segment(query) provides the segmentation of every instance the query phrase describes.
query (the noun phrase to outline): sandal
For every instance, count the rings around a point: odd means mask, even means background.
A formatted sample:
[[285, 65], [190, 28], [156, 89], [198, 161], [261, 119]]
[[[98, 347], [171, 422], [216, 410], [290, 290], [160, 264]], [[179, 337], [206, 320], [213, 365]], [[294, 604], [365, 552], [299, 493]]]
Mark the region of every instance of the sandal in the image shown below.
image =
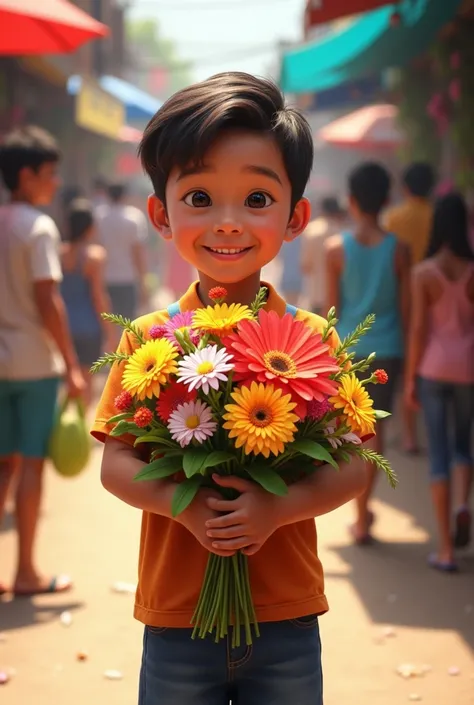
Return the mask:
[[63, 593], [69, 591], [73, 585], [71, 579], [66, 576], [54, 576], [44, 588], [38, 587], [37, 589], [29, 590], [22, 590], [14, 589], [14, 593], [15, 597], [30, 597], [38, 595]]
[[352, 537], [354, 544], [358, 546], [365, 546], [373, 544], [375, 540], [371, 534], [370, 530], [375, 520], [375, 516], [373, 512], [369, 510], [368, 515], [368, 522], [367, 529], [366, 533], [360, 535], [356, 533], [356, 525], [352, 523], [349, 527], [349, 531]]
[[428, 563], [430, 567], [438, 571], [448, 573], [454, 573], [459, 570], [458, 565], [453, 561], [441, 561], [436, 554], [431, 554], [428, 559]]
[[455, 531], [453, 541], [455, 548], [464, 548], [468, 546], [471, 540], [471, 528], [472, 520], [471, 513], [468, 508], [463, 508], [456, 513], [455, 522]]

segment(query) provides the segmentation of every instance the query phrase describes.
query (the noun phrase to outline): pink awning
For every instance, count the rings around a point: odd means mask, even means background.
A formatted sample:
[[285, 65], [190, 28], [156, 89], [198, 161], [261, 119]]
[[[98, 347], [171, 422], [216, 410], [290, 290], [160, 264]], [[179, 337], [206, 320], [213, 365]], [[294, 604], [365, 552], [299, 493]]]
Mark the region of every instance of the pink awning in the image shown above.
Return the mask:
[[332, 122], [317, 132], [318, 139], [326, 143], [338, 146], [352, 148], [369, 148], [394, 149], [404, 143], [404, 137], [396, 122], [398, 111], [396, 106], [385, 104], [364, 107]]

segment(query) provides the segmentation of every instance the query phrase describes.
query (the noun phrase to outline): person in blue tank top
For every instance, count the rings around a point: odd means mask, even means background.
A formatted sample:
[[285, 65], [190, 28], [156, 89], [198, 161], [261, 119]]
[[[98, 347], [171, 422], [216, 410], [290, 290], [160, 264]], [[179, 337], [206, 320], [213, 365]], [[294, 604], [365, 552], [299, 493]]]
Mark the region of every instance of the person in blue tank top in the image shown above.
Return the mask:
[[68, 241], [63, 243], [61, 251], [61, 260], [63, 272], [61, 291], [67, 311], [70, 329], [79, 362], [88, 386], [83, 398], [87, 405], [91, 401], [92, 391], [92, 379], [89, 373], [90, 368], [100, 355], [101, 351], [112, 346], [112, 325], [101, 320], [101, 312], [111, 311], [103, 274], [106, 258], [106, 253], [103, 247], [92, 242], [95, 234], [95, 227], [92, 206], [86, 199], [76, 199], [71, 202], [67, 215], [67, 233]]
[[[377, 356], [372, 369], [384, 369], [388, 374], [388, 384], [375, 386], [371, 392], [374, 402], [374, 408], [391, 411], [404, 356], [404, 334], [408, 324], [410, 280], [410, 256], [408, 247], [397, 240], [396, 236], [383, 230], [379, 220], [382, 209], [387, 205], [390, 191], [390, 177], [387, 171], [377, 163], [368, 162], [360, 165], [349, 176], [349, 200], [351, 213], [355, 224], [354, 229], [334, 236], [327, 241], [326, 250], [327, 285], [327, 307], [336, 306], [339, 321], [337, 329], [341, 339], [349, 334], [370, 313], [375, 314], [376, 320], [369, 333], [362, 338], [356, 349], [356, 355], [362, 359], [374, 351]], [[357, 499], [357, 519], [351, 530], [355, 542], [362, 545], [372, 542], [370, 531], [374, 516], [368, 507], [376, 476], [371, 466], [367, 466], [369, 481], [366, 490]], [[366, 445], [380, 453], [384, 453], [384, 431], [383, 422], [378, 425], [376, 436], [368, 441]]]

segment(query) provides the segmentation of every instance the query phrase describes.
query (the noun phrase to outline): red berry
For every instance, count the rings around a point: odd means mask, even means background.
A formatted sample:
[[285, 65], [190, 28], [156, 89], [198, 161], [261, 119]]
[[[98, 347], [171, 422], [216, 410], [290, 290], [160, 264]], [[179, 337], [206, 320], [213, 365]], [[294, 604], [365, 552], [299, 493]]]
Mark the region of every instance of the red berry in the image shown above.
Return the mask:
[[131, 394], [127, 391], [122, 391], [115, 399], [114, 404], [116, 409], [122, 412], [124, 412], [130, 409], [133, 403], [133, 399]]
[[388, 381], [388, 375], [386, 371], [382, 369], [379, 369], [374, 372], [374, 375], [376, 379], [379, 384], [386, 384]]
[[165, 325], [154, 325], [150, 328], [149, 332], [150, 338], [154, 340], [156, 339], [160, 339], [164, 337], [167, 331], [167, 329]]
[[144, 428], [150, 425], [153, 419], [153, 412], [146, 407], [140, 407], [135, 413], [133, 419], [134, 423], [140, 428]]
[[218, 286], [211, 288], [208, 294], [210, 299], [214, 301], [218, 300], [222, 300], [226, 298], [228, 294], [227, 290], [224, 287]]

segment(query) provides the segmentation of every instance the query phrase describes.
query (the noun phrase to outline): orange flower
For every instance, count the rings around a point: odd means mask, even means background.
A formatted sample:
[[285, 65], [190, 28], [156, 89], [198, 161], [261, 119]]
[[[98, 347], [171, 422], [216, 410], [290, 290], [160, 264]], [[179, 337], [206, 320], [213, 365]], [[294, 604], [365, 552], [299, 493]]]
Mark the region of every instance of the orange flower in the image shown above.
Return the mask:
[[330, 351], [330, 347], [322, 341], [321, 335], [300, 321], [295, 320], [290, 313], [281, 318], [274, 312], [259, 311], [258, 321], [246, 320], [240, 322], [236, 333], [231, 335], [225, 342], [229, 352], [233, 354], [235, 367], [234, 380], [239, 381], [255, 381], [272, 384], [291, 394], [298, 407], [295, 413], [306, 415], [306, 402], [314, 399], [321, 401], [336, 393], [338, 386], [336, 382], [330, 379], [330, 375], [339, 372], [340, 368]]

